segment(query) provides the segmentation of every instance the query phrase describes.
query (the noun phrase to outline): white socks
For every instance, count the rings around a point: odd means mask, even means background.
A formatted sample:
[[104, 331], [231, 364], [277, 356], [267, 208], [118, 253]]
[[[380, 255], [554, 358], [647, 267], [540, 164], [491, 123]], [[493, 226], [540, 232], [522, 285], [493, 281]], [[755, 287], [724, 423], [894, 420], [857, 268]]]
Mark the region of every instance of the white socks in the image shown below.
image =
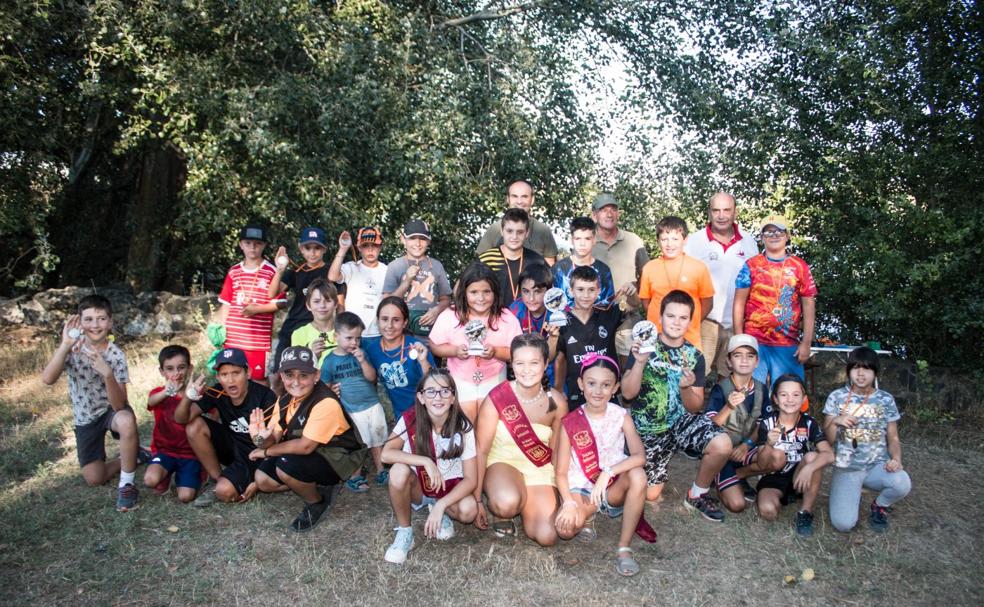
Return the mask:
[[136, 471], [126, 472], [121, 470], [120, 475], [119, 482], [118, 486], [122, 488], [127, 484], [134, 484], [135, 476]]
[[694, 498], [698, 498], [705, 494], [709, 491], [709, 488], [704, 488], [700, 487], [694, 482], [690, 489], [690, 497]]

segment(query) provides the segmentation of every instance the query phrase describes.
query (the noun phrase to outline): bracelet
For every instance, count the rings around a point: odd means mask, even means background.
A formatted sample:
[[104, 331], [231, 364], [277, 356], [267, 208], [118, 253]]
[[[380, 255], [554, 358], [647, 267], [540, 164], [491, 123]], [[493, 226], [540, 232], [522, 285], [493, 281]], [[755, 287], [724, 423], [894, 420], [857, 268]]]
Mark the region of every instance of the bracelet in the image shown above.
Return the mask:
[[267, 450], [268, 452], [268, 448], [264, 448], [263, 451], [264, 458], [266, 458], [268, 457]]
[[565, 500], [563, 503], [561, 509], [565, 508], [570, 505], [576, 508], [577, 507], [577, 503], [575, 501], [571, 500]]

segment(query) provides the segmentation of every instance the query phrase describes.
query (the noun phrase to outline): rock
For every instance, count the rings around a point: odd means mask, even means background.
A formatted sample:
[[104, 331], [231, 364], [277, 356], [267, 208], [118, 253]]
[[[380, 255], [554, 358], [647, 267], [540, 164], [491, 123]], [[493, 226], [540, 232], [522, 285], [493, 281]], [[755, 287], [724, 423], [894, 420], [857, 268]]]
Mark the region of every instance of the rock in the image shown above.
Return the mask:
[[32, 299], [22, 302], [19, 307], [24, 317], [24, 323], [32, 325], [47, 325], [49, 322], [49, 315], [43, 306], [37, 300]]
[[141, 337], [147, 335], [153, 331], [156, 325], [155, 317], [137, 311], [126, 323], [123, 330], [124, 335], [131, 337]]
[[0, 298], [0, 324], [16, 325], [24, 323], [25, 319], [24, 314], [16, 300], [4, 298]]

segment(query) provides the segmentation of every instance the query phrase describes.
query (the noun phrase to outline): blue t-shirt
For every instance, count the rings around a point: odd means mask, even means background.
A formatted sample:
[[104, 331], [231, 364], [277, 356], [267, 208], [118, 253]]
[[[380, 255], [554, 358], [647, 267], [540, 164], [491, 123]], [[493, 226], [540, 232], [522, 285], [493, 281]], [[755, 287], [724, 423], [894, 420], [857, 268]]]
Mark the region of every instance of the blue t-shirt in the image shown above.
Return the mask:
[[[595, 305], [604, 307], [611, 303], [615, 293], [612, 273], [610, 267], [602, 261], [595, 259], [591, 266], [598, 273], [600, 286], [598, 296]], [[567, 257], [557, 262], [553, 267], [554, 287], [562, 289], [567, 297], [568, 304], [572, 308], [574, 304], [570, 281], [570, 275], [575, 267], [571, 258]]]
[[353, 355], [336, 348], [322, 363], [320, 378], [324, 384], [330, 385], [336, 383], [340, 384], [340, 399], [345, 410], [351, 413], [365, 411], [379, 402], [374, 385], [366, 379], [359, 362]]
[[[411, 345], [423, 342], [407, 334], [402, 353], [400, 347], [389, 350], [383, 350], [380, 336], [363, 340], [362, 344], [368, 358], [375, 369], [391, 400], [394, 414], [397, 419], [414, 404], [417, 386], [424, 373], [419, 360], [410, 359], [407, 353]], [[435, 362], [429, 350], [425, 356], [431, 367], [435, 366]]]

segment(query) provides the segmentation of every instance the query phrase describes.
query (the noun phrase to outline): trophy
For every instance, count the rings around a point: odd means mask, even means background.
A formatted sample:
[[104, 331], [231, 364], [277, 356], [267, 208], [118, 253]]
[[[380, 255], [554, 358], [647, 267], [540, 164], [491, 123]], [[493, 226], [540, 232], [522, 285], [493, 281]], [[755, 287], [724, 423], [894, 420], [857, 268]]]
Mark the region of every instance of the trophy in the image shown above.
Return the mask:
[[566, 306], [567, 300], [565, 293], [562, 289], [555, 287], [546, 291], [544, 298], [544, 305], [550, 312], [547, 319], [547, 323], [553, 326], [561, 327], [568, 325], [568, 320], [564, 311]]
[[632, 332], [632, 337], [633, 341], [637, 340], [641, 341], [640, 353], [650, 353], [655, 352], [657, 339], [657, 329], [653, 322], [646, 320], [638, 321], [633, 327]]
[[465, 335], [468, 342], [468, 355], [473, 356], [480, 356], [484, 354], [485, 350], [485, 340], [487, 333], [487, 329], [485, 325], [482, 321], [476, 319], [468, 322], [464, 328]]

